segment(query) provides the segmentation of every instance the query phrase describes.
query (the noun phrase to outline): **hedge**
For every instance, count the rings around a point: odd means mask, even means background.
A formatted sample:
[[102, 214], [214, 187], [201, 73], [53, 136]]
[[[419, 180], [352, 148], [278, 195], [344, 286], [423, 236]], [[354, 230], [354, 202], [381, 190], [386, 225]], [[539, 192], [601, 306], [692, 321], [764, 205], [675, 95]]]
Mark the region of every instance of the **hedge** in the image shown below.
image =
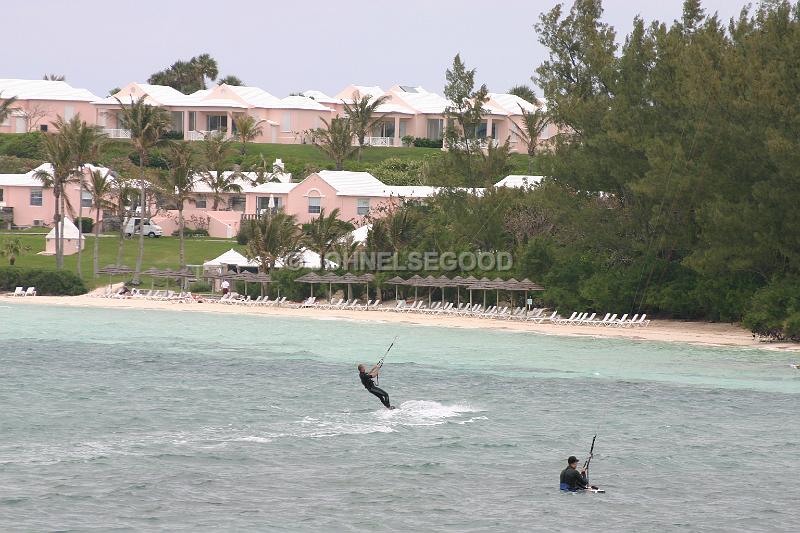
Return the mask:
[[16, 287], [35, 287], [38, 295], [77, 295], [86, 293], [87, 289], [82, 280], [73, 272], [13, 267], [0, 267], [0, 291], [14, 291]]

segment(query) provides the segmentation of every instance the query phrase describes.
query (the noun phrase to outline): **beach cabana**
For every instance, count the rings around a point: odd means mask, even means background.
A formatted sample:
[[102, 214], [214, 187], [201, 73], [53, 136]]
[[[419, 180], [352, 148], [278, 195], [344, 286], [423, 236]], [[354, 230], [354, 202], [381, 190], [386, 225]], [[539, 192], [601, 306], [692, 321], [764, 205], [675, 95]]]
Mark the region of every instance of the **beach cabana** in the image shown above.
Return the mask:
[[[63, 255], [69, 255], [76, 254], [79, 249], [83, 250], [85, 246], [85, 237], [81, 235], [74, 223], [69, 218], [65, 217], [63, 224]], [[52, 255], [56, 255], [56, 242], [55, 227], [46, 236], [46, 241], [45, 254]]]
[[316, 283], [321, 283], [325, 280], [315, 272], [309, 272], [299, 277], [294, 280], [295, 282], [306, 283], [310, 284], [310, 296], [314, 297], [313, 296], [313, 285]]

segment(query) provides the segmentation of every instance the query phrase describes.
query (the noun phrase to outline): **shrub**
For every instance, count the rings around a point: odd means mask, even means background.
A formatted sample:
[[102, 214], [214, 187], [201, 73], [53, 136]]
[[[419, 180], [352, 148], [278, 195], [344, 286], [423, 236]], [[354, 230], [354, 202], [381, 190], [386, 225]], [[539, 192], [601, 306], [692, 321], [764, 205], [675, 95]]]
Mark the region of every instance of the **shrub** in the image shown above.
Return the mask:
[[443, 148], [443, 140], [439, 139], [440, 140], [436, 140], [425, 138], [418, 137], [413, 139], [413, 144], [415, 147], [436, 148]]
[[42, 157], [43, 134], [36, 132], [20, 134], [15, 135], [4, 143], [3, 148], [4, 155], [33, 159]]
[[239, 245], [243, 246], [247, 245], [252, 235], [252, 225], [249, 223], [242, 223], [237, 234], [236, 238]]
[[[81, 231], [85, 234], [91, 233], [93, 228], [93, 219], [89, 217], [81, 217]], [[77, 218], [74, 220], [77, 222]]]
[[184, 135], [182, 132], [174, 131], [170, 131], [162, 135], [162, 139], [167, 140], [176, 140], [181, 141], [184, 139]]
[[403, 146], [407, 147], [412, 146], [414, 141], [414, 137], [410, 135], [406, 135], [401, 138], [401, 139]]
[[[153, 168], [166, 169], [168, 168], [168, 164], [165, 158], [159, 150], [153, 150], [148, 153], [148, 156], [146, 166]], [[129, 157], [132, 163], [138, 166], [139, 164], [139, 156], [137, 152], [132, 152]]]
[[199, 281], [194, 283], [190, 284], [189, 289], [191, 292], [202, 293], [210, 293], [212, 289], [211, 284], [203, 281]]
[[[209, 234], [207, 229], [199, 228], [197, 229], [185, 227], [184, 230], [184, 237], [208, 236]], [[179, 237], [180, 233], [178, 229], [176, 229], [170, 234], [174, 237]]]
[[0, 290], [12, 291], [18, 286], [28, 287], [35, 286], [38, 295], [75, 295], [87, 293], [87, 289], [82, 280], [73, 272], [36, 269], [25, 269], [17, 267], [0, 267]]
[[270, 275], [272, 281], [268, 286], [271, 297], [277, 297], [279, 293], [281, 297], [285, 296], [290, 300], [298, 301], [302, 300], [308, 296], [310, 290], [308, 284], [294, 282], [295, 279], [309, 272], [311, 269], [300, 269], [296, 270], [284, 269], [273, 269]]
[[383, 160], [374, 166], [370, 168], [370, 172], [384, 183], [391, 185], [421, 185], [424, 181], [423, 175], [425, 166], [423, 161], [392, 157]]

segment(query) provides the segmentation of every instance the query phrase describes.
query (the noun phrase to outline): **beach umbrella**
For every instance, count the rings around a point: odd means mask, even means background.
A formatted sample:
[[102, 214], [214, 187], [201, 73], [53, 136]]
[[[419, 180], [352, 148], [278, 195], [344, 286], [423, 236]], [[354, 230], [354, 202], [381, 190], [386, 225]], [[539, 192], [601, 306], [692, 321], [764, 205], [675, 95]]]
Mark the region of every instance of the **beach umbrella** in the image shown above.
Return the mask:
[[418, 300], [418, 288], [423, 279], [419, 275], [415, 275], [411, 277], [408, 281], [409, 285], [414, 286], [415, 302]]
[[396, 276], [386, 281], [387, 284], [390, 284], [395, 285], [396, 295], [396, 300], [400, 299], [399, 298], [399, 287], [400, 285], [404, 285], [406, 284], [406, 280], [398, 276]]
[[321, 281], [329, 283], [329, 291], [328, 298], [330, 299], [332, 296], [332, 283], [341, 283], [341, 277], [336, 274], [332, 272], [328, 272], [321, 277]]
[[463, 282], [463, 278], [462, 277], [457, 275], [452, 280], [453, 283], [456, 289], [457, 295], [457, 300], [456, 305], [460, 307], [460, 286]]
[[310, 296], [313, 297], [313, 283], [319, 283], [323, 280], [319, 275], [314, 272], [309, 272], [295, 279], [296, 282], [309, 283], [310, 285], [310, 292], [311, 290]]
[[341, 279], [342, 282], [347, 284], [348, 290], [348, 299], [352, 298], [352, 294], [351, 283], [357, 283], [360, 281], [358, 276], [348, 272], [343, 275]]

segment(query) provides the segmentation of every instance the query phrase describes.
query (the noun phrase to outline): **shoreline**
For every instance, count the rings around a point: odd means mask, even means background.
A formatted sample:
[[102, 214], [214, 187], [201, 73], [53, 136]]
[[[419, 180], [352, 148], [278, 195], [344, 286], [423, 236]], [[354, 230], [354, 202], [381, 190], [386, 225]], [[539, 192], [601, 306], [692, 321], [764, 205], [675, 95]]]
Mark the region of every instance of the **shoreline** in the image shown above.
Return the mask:
[[166, 311], [216, 313], [257, 316], [297, 317], [323, 320], [331, 318], [376, 323], [520, 332], [571, 337], [582, 337], [680, 343], [708, 346], [749, 348], [787, 353], [800, 353], [800, 344], [780, 342], [769, 343], [756, 340], [749, 331], [732, 324], [711, 323], [673, 320], [656, 320], [647, 327], [625, 328], [615, 328], [541, 324], [469, 317], [374, 311], [336, 310], [278, 307], [255, 307], [206, 303], [179, 303], [138, 299], [109, 299], [82, 295], [70, 296], [0, 297], [0, 305], [10, 304], [55, 305], [66, 307], [120, 309], [162, 310]]

